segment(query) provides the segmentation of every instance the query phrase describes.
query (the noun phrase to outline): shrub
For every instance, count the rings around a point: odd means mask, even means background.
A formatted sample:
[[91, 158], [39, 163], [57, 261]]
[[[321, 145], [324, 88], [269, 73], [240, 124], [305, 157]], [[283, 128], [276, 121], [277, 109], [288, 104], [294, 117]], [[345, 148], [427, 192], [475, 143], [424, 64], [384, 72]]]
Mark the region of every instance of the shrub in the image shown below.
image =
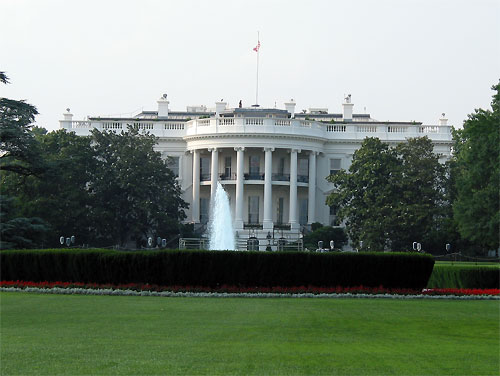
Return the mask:
[[433, 258], [427, 255], [403, 253], [319, 253], [297, 252], [246, 252], [224, 251], [144, 251], [130, 252], [106, 250], [16, 250], [0, 252], [0, 259], [2, 280], [53, 281], [111, 284], [144, 283], [171, 286], [199, 286], [214, 287], [224, 285], [231, 285], [243, 287], [304, 286], [332, 287], [341, 286], [358, 286], [394, 288], [424, 288], [427, 284], [434, 262]]
[[495, 288], [499, 288], [499, 276], [500, 270], [496, 267], [481, 266], [471, 265], [435, 265], [428, 283], [428, 288], [479, 288], [484, 289]]
[[324, 247], [327, 248], [329, 247], [329, 243], [332, 239], [335, 243], [335, 248], [340, 248], [347, 243], [347, 236], [344, 229], [342, 228], [327, 226], [322, 226], [303, 237], [304, 246], [310, 249], [317, 249], [318, 241], [323, 241]]

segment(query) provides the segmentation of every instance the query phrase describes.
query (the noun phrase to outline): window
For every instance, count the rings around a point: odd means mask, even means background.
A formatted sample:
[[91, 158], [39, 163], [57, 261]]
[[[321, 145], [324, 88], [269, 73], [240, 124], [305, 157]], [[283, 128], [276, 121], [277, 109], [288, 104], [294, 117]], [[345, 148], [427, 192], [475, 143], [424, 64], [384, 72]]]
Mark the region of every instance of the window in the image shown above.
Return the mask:
[[284, 204], [284, 199], [285, 198], [281, 197], [278, 199], [277, 212], [277, 224], [283, 224], [283, 220]]
[[180, 158], [178, 157], [168, 156], [166, 160], [166, 164], [169, 169], [171, 170], [175, 177], [178, 177], [179, 175], [179, 162]]
[[200, 222], [203, 223], [207, 223], [209, 220], [209, 199], [207, 198], [200, 198]]
[[224, 175], [226, 178], [230, 178], [231, 176], [231, 157], [225, 157], [225, 164]]
[[299, 158], [298, 161], [298, 174], [297, 178], [298, 182], [302, 182], [306, 183], [308, 182], [309, 170], [309, 160], [305, 158]]
[[251, 176], [260, 174], [260, 156], [256, 155], [251, 155], [249, 158], [249, 172]]
[[205, 180], [210, 180], [210, 158], [208, 157], [200, 157], [200, 178], [202, 181]]
[[308, 199], [306, 198], [301, 198], [303, 199], [299, 199], [299, 224], [302, 225], [306, 225], [308, 220]]
[[248, 205], [248, 223], [251, 224], [258, 224], [259, 222], [259, 197], [257, 196], [249, 196]]
[[341, 159], [330, 159], [330, 175], [333, 175], [337, 173], [341, 168]]
[[284, 175], [285, 167], [285, 157], [284, 159], [283, 157], [279, 159], [278, 172], [279, 175]]
[[309, 171], [309, 163], [308, 159], [304, 158], [299, 158], [298, 161], [298, 175], [307, 176], [308, 176]]

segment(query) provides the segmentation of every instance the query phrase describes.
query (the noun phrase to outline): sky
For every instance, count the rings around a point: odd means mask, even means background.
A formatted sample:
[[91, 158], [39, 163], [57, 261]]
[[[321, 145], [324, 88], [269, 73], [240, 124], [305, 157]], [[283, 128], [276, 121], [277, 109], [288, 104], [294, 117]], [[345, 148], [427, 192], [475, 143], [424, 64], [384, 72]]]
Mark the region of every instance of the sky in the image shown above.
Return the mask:
[[183, 111], [190, 105], [213, 107], [216, 101], [224, 99], [230, 107], [237, 107], [240, 99], [246, 107], [256, 101], [257, 32], [260, 38], [258, 103], [262, 106], [284, 108], [283, 103], [292, 98], [297, 102], [296, 112], [313, 107], [328, 108], [330, 112], [341, 113], [343, 96], [351, 94], [355, 113], [370, 113], [373, 118], [382, 121], [419, 121], [433, 126], [444, 111], [451, 125], [459, 127], [475, 108], [489, 109], [493, 92], [490, 87], [500, 81], [500, 0], [366, 0], [322, 1], [318, 0], [184, 1], [92, 1], [0, 0], [0, 71], [5, 71], [12, 83], [0, 86], [0, 97], [25, 100], [38, 107], [37, 125], [55, 131], [66, 108], [70, 108], [76, 121], [89, 116], [128, 116], [144, 110], [157, 110], [156, 99], [167, 92], [171, 110]]

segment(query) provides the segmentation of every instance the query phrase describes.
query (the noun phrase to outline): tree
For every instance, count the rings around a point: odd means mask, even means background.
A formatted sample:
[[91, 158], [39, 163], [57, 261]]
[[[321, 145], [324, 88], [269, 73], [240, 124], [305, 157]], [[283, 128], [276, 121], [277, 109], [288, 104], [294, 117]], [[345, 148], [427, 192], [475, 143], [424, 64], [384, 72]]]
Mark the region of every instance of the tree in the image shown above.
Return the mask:
[[317, 249], [319, 241], [323, 241], [323, 245], [325, 248], [329, 248], [331, 239], [335, 244], [335, 248], [339, 249], [347, 243], [347, 236], [343, 228], [334, 227], [328, 226], [320, 226], [308, 234], [303, 238], [304, 244], [309, 249], [313, 250]]
[[394, 197], [394, 214], [391, 218], [395, 221], [391, 224], [391, 232], [392, 248], [399, 250], [408, 250], [414, 241], [420, 242], [429, 247], [429, 237], [432, 232], [437, 229], [438, 220], [443, 217], [446, 204], [443, 189], [445, 182], [445, 167], [439, 163], [439, 156], [434, 153], [432, 141], [427, 137], [418, 138], [411, 138], [405, 143], [398, 144], [394, 150], [399, 160], [398, 186], [397, 197]]
[[442, 216], [445, 203], [442, 189], [444, 170], [439, 161], [439, 157], [433, 153], [433, 144], [427, 137], [411, 139], [393, 148], [375, 138], [368, 138], [363, 141], [361, 148], [355, 152], [349, 172], [343, 170], [327, 179], [334, 184], [334, 190], [327, 199], [327, 204], [338, 208], [338, 218], [345, 221], [348, 234], [356, 247], [360, 247], [360, 241], [364, 241], [361, 249], [379, 251], [386, 249], [397, 250], [411, 250], [413, 241], [424, 242], [437, 225], [437, 220]]
[[327, 179], [334, 184], [335, 189], [327, 199], [327, 205], [337, 207], [337, 216], [340, 221], [345, 221], [347, 232], [351, 240], [357, 248], [361, 245], [359, 241], [363, 241], [363, 249], [382, 250], [389, 245], [390, 226], [395, 222], [391, 220], [394, 213], [394, 199], [398, 187], [395, 173], [398, 162], [395, 154], [387, 144], [383, 143], [377, 138], [366, 138], [359, 149], [354, 153], [353, 160], [348, 172], [342, 170]]
[[52, 132], [47, 134], [39, 129], [34, 129], [35, 137], [41, 146], [41, 156], [47, 165], [45, 171], [38, 176], [23, 176], [15, 174], [6, 175], [3, 182], [5, 191], [17, 197], [18, 202], [17, 209], [18, 215], [22, 216], [42, 218], [45, 222], [50, 224], [50, 229], [45, 240], [45, 246], [58, 246], [59, 236], [70, 236], [75, 235], [78, 243], [90, 243], [93, 237], [88, 228], [93, 221], [90, 215], [90, 193], [88, 189], [89, 182], [96, 163], [90, 143], [90, 137], [80, 137], [62, 130]]
[[[33, 130], [33, 122], [37, 111], [35, 107], [25, 102], [6, 98], [0, 98], [0, 177], [2, 182], [0, 196], [0, 248], [21, 247], [32, 247], [43, 243], [43, 236], [47, 229], [47, 225], [39, 218], [28, 218], [19, 215], [17, 208], [19, 201], [12, 197], [5, 195], [4, 178], [10, 174], [27, 176], [40, 174], [46, 168], [39, 154], [40, 148], [34, 137]], [[4, 71], [0, 73], [0, 83], [8, 84], [9, 80]]]
[[[35, 139], [32, 131], [34, 118], [38, 113], [37, 109], [23, 100], [14, 100], [6, 98], [0, 98], [0, 171], [11, 171], [19, 174], [26, 175], [39, 174], [44, 168], [43, 162], [39, 157], [39, 146]], [[0, 82], [6, 84], [10, 82], [4, 72], [0, 72]]]
[[99, 240], [124, 246], [132, 240], [138, 245], [149, 235], [160, 236], [168, 239], [179, 233], [179, 221], [185, 218], [184, 208], [188, 205], [181, 199], [181, 190], [173, 174], [162, 159], [161, 154], [153, 149], [158, 139], [151, 135], [140, 134], [137, 128], [129, 127], [128, 131], [117, 134], [110, 132], [100, 132], [95, 129], [92, 133], [92, 143], [97, 161], [97, 165], [91, 179], [89, 187], [92, 197], [93, 230]]
[[475, 244], [483, 251], [499, 248], [499, 223], [500, 211], [499, 207], [500, 157], [500, 83], [491, 88], [495, 91], [491, 105], [492, 110], [477, 109], [474, 113], [468, 115], [468, 119], [464, 122], [463, 129], [457, 130], [454, 134], [455, 161], [457, 166], [456, 187], [457, 195], [453, 205], [454, 217], [461, 235]]

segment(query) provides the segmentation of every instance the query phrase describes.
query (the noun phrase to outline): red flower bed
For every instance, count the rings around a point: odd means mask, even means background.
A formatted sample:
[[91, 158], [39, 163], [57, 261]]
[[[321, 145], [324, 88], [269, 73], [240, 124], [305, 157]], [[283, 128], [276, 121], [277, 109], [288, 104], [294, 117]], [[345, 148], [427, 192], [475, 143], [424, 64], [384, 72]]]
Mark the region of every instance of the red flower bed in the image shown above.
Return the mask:
[[111, 289], [145, 291], [195, 292], [234, 293], [264, 293], [297, 294], [309, 293], [316, 294], [384, 294], [407, 295], [417, 295], [421, 294], [428, 295], [500, 295], [500, 289], [426, 289], [422, 290], [400, 289], [387, 289], [381, 286], [374, 288], [361, 286], [353, 287], [337, 287], [331, 288], [311, 286], [285, 287], [241, 287], [224, 285], [214, 288], [199, 286], [162, 286], [146, 284], [137, 284], [133, 283], [118, 285], [89, 283], [69, 282], [54, 282], [6, 281], [0, 281], [0, 287], [11, 287], [24, 288], [28, 287], [43, 288], [72, 288], [95, 289]]

